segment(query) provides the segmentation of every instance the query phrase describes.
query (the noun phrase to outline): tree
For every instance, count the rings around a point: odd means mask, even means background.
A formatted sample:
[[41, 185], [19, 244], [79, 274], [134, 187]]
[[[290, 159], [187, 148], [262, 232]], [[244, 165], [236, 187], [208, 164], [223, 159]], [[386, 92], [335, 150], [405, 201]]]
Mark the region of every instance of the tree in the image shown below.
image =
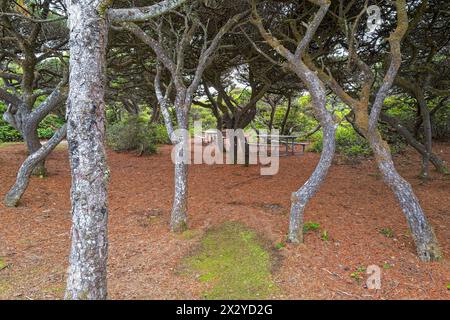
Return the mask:
[[[207, 27], [192, 10], [194, 6], [187, 6], [184, 14], [178, 13], [177, 17], [181, 16], [181, 21], [177, 21], [176, 17], [170, 15], [166, 18], [162, 18], [149, 25], [157, 36], [152, 36], [136, 24], [132, 23], [124, 23], [123, 26], [150, 47], [156, 55], [158, 62], [164, 66], [170, 74], [175, 92], [175, 98], [173, 103], [176, 114], [178, 128], [188, 130], [188, 117], [193, 98], [201, 81], [203, 73], [208, 64], [221, 39], [246, 13], [239, 13], [228, 19], [212, 38], [208, 36]], [[187, 227], [187, 204], [188, 188], [187, 184], [188, 174], [188, 165], [185, 160], [184, 148], [179, 148], [175, 160], [175, 178], [174, 197], [171, 215], [171, 230], [175, 232], [184, 231]], [[172, 134], [171, 120], [167, 118], [169, 112], [163, 111], [167, 108], [168, 90], [164, 96], [160, 91], [161, 86], [158, 82], [160, 78], [156, 77], [155, 89], [159, 90], [157, 94], [168, 131], [173, 144], [186, 143], [185, 138], [177, 137]], [[185, 80], [186, 66], [186, 50], [191, 43], [196, 43], [195, 39], [200, 39], [200, 51], [189, 80]], [[171, 89], [171, 84], [166, 87]], [[201, 32], [197, 33], [199, 27]]]
[[294, 52], [285, 47], [280, 40], [275, 37], [265, 29], [263, 22], [257, 11], [256, 1], [252, 0], [252, 11], [253, 17], [252, 22], [258, 29], [264, 40], [279, 54], [287, 61], [286, 67], [298, 76], [307, 88], [312, 98], [312, 104], [317, 118], [322, 126], [323, 134], [323, 150], [319, 162], [311, 175], [304, 185], [292, 194], [291, 201], [290, 221], [288, 239], [293, 243], [303, 242], [303, 215], [304, 209], [309, 200], [317, 191], [324, 180], [331, 165], [335, 150], [335, 132], [337, 127], [337, 123], [330, 112], [326, 107], [326, 93], [325, 86], [315, 73], [303, 61], [305, 53], [316, 31], [328, 10], [330, 4], [329, 0], [309, 0], [309, 2], [320, 6], [313, 19], [307, 26], [305, 34], [297, 39], [297, 45]]
[[[401, 41], [408, 28], [408, 21], [405, 0], [396, 0], [397, 22], [396, 28], [388, 39], [390, 45], [389, 64], [379, 88], [374, 94], [373, 102], [371, 102], [372, 87], [375, 81], [375, 76], [370, 67], [358, 54], [357, 41], [354, 37], [354, 29], [348, 28], [345, 30], [348, 38], [348, 51], [349, 61], [355, 64], [361, 75], [360, 91], [357, 98], [352, 97], [336, 80], [331, 73], [327, 73], [322, 69], [314, 65], [310, 56], [306, 58], [307, 64], [333, 91], [337, 96], [353, 110], [357, 127], [368, 140], [374, 154], [379, 169], [383, 176], [385, 182], [395, 194], [404, 213], [415, 242], [419, 258], [424, 261], [439, 260], [442, 255], [432, 227], [429, 223], [411, 186], [396, 170], [392, 158], [389, 146], [383, 139], [377, 127], [381, 111], [386, 97], [392, 87], [401, 63], [401, 54], [400, 47]], [[364, 11], [360, 12], [354, 23], [354, 28], [358, 25], [358, 21]]]
[[[67, 83], [66, 60], [64, 56], [67, 42], [67, 31], [62, 21], [64, 17], [64, 11], [61, 5], [61, 1], [47, 0], [32, 6], [19, 5], [14, 2], [3, 0], [0, 3], [1, 12], [0, 17], [0, 31], [3, 36], [0, 39], [0, 77], [2, 81], [0, 87], [0, 98], [7, 105], [7, 109], [3, 116], [4, 120], [20, 132], [24, 139], [30, 155], [39, 150], [41, 146], [37, 131], [38, 125], [47, 115], [63, 105], [67, 95]], [[50, 147], [39, 163], [34, 164], [33, 172], [37, 175], [45, 175], [45, 157], [52, 151]], [[5, 201], [5, 205], [16, 205], [16, 202], [10, 203]]]
[[16, 206], [24, 193], [29, 183], [30, 177], [33, 171], [37, 164], [41, 162], [49, 153], [52, 150], [65, 138], [66, 134], [66, 123], [52, 136], [52, 138], [44, 144], [35, 152], [28, 156], [21, 166], [18, 172], [15, 184], [11, 188], [5, 196], [4, 202], [6, 206]]
[[108, 22], [123, 21], [125, 13], [127, 20], [149, 19], [175, 7], [185, 1], [167, 0], [145, 8], [117, 9], [108, 9], [110, 1], [92, 0], [65, 0], [69, 16], [70, 42], [70, 64], [69, 95], [67, 103], [67, 136], [72, 179], [71, 198], [72, 210], [72, 241], [65, 299], [105, 299], [107, 295], [107, 265], [108, 245], [107, 226], [108, 212], [107, 189], [109, 175], [104, 144], [105, 126], [105, 63], [107, 40]]

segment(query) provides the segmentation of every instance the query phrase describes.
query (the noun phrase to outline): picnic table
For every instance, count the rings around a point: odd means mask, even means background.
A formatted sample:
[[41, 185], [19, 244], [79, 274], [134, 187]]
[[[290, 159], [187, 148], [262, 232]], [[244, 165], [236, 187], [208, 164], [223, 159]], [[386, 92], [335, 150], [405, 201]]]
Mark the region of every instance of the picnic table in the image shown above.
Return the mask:
[[[307, 142], [295, 142], [297, 141], [295, 140], [299, 138], [299, 136], [293, 135], [261, 135], [257, 138], [261, 137], [267, 139], [268, 142], [273, 141], [278, 141], [279, 144], [285, 146], [285, 153], [282, 155], [288, 155], [303, 154], [305, 153], [305, 149], [308, 144]], [[298, 145], [302, 147], [301, 153], [296, 153], [294, 147]], [[289, 152], [289, 146], [291, 150]]]

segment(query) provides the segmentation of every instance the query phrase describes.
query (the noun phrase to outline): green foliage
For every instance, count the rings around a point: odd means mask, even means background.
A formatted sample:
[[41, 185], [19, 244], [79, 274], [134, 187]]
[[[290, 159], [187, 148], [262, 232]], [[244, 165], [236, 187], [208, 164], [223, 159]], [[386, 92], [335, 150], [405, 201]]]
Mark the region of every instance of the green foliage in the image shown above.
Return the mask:
[[323, 230], [322, 234], [321, 235], [321, 239], [324, 241], [328, 241], [329, 239], [329, 235], [327, 230]]
[[64, 120], [59, 117], [55, 115], [51, 114], [44, 118], [40, 123], [37, 130], [39, 138], [44, 139], [49, 139], [52, 137], [56, 130], [57, 130], [64, 124]]
[[364, 274], [367, 268], [360, 266], [355, 271], [350, 274], [350, 277], [354, 279], [359, 285], [363, 278], [362, 274]]
[[287, 245], [283, 242], [280, 242], [276, 244], [275, 247], [278, 251], [279, 250], [285, 247]]
[[303, 233], [306, 233], [310, 231], [315, 231], [319, 229], [320, 228], [320, 224], [315, 222], [305, 222], [303, 228]]
[[119, 152], [126, 151], [137, 151], [143, 154], [154, 154], [157, 150], [157, 144], [168, 143], [168, 137], [164, 127], [156, 124], [149, 124], [139, 117], [133, 116], [126, 119], [120, 122], [107, 126], [107, 132], [106, 137], [108, 146], [114, 150]]
[[[50, 139], [58, 128], [59, 128], [64, 124], [64, 120], [56, 115], [51, 114], [46, 117], [42, 120], [38, 126], [37, 132], [40, 139]], [[15, 129], [2, 119], [3, 113], [7, 110], [4, 104], [0, 102], [0, 142], [12, 142], [23, 141], [23, 138], [20, 132]]]
[[[310, 106], [311, 100], [310, 95], [299, 96], [299, 99], [292, 99], [291, 108], [287, 119], [284, 133], [289, 133], [301, 136], [310, 131], [317, 126], [317, 121], [312, 115], [313, 113]], [[273, 127], [280, 130], [289, 104], [285, 98], [282, 103], [277, 106], [274, 116]], [[271, 112], [271, 108], [265, 103], [259, 102], [257, 106], [258, 110], [258, 117], [265, 120], [263, 122], [269, 122]], [[261, 121], [254, 121], [253, 126], [258, 129], [267, 129], [267, 126]]]
[[380, 234], [381, 234], [388, 238], [392, 238], [394, 237], [394, 233], [392, 229], [390, 228], [383, 228], [380, 230]]
[[255, 233], [237, 222], [227, 222], [219, 227], [209, 230], [202, 239], [199, 249], [193, 256], [186, 258], [185, 263], [189, 271], [197, 273], [199, 281], [210, 283], [209, 289], [204, 294], [205, 299], [267, 299], [275, 292], [276, 288], [271, 275], [271, 255], [264, 247]]
[[3, 114], [6, 110], [6, 106], [1, 102], [0, 103], [0, 143], [3, 142], [10, 142], [21, 141], [22, 137], [20, 133], [12, 127], [5, 121], [3, 119]]
[[218, 127], [217, 126], [217, 120], [210, 109], [205, 108], [197, 105], [192, 105], [191, 108], [189, 121], [190, 119], [190, 128], [193, 129], [193, 122], [196, 121], [201, 121], [202, 123], [202, 129], [205, 130]]
[[[336, 134], [336, 152], [348, 158], [352, 158], [365, 157], [370, 156], [372, 152], [369, 145], [365, 139], [358, 135], [352, 127], [348, 124], [344, 125], [340, 125], [337, 129]], [[323, 147], [322, 137], [322, 132], [316, 132], [312, 137], [313, 143], [309, 146], [308, 150], [315, 152], [321, 152]]]
[[387, 269], [386, 270], [391, 268], [392, 266], [388, 263], [387, 262], [383, 264], [383, 269]]

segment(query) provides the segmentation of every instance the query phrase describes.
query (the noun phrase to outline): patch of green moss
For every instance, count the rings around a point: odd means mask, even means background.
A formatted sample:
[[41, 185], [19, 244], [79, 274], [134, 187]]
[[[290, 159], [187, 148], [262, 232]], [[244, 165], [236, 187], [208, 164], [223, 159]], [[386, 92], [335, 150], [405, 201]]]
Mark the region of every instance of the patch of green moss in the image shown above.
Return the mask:
[[185, 240], [190, 240], [196, 237], [199, 233], [197, 230], [193, 230], [189, 229], [184, 231], [180, 234], [180, 237]]
[[188, 270], [199, 274], [199, 280], [210, 284], [209, 288], [204, 294], [204, 299], [264, 299], [275, 293], [277, 289], [272, 279], [271, 271], [273, 258], [264, 246], [255, 232], [236, 222], [227, 222], [219, 227], [209, 230], [202, 238], [199, 249], [194, 255], [186, 258], [185, 262]]

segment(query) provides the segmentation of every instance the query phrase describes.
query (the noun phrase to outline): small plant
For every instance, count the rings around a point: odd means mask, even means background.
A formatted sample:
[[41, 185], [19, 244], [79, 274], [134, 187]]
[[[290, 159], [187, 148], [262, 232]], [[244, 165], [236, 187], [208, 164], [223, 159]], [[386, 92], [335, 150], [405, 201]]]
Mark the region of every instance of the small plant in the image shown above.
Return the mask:
[[319, 223], [311, 222], [306, 222], [303, 227], [303, 233], [306, 233], [310, 231], [315, 231], [319, 229], [320, 225]]
[[275, 247], [278, 251], [279, 250], [285, 247], [287, 245], [283, 242], [280, 242], [276, 244]]
[[388, 263], [387, 262], [383, 264], [383, 269], [390, 269], [392, 266]]
[[394, 233], [392, 229], [390, 228], [383, 228], [380, 230], [380, 234], [381, 234], [388, 238], [392, 238], [394, 237]]
[[329, 239], [329, 235], [327, 231], [328, 230], [324, 230], [321, 235], [321, 239], [324, 241], [328, 241]]
[[450, 284], [447, 284], [447, 290], [450, 290]]
[[366, 270], [366, 268], [361, 266], [357, 268], [356, 271], [352, 272], [350, 275], [351, 278], [355, 279], [358, 284], [360, 284], [363, 279], [362, 273], [363, 274], [364, 274]]

